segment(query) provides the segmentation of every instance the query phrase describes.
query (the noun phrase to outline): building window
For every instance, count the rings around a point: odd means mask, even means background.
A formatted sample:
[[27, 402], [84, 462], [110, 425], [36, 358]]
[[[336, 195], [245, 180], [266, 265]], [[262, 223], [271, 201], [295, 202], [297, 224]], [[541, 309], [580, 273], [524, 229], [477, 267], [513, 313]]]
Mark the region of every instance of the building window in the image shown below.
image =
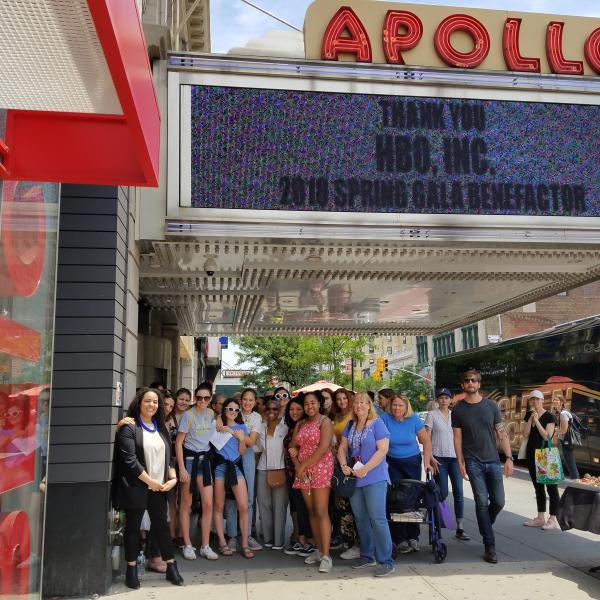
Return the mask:
[[368, 354], [374, 354], [375, 352], [375, 347], [371, 345], [369, 345], [368, 350]]
[[429, 363], [428, 351], [427, 336], [416, 336], [417, 361], [420, 365]]
[[465, 349], [477, 348], [479, 346], [478, 331], [478, 323], [465, 327], [461, 328], [462, 336], [462, 348]]
[[386, 341], [389, 342], [393, 341], [392, 340], [392, 336], [391, 335], [387, 335], [386, 337]]
[[447, 333], [433, 337], [433, 349], [434, 357], [441, 357], [455, 352], [455, 341], [454, 332]]
[[387, 354], [389, 354], [389, 355], [393, 354], [393, 350], [392, 346], [388, 346], [387, 349]]

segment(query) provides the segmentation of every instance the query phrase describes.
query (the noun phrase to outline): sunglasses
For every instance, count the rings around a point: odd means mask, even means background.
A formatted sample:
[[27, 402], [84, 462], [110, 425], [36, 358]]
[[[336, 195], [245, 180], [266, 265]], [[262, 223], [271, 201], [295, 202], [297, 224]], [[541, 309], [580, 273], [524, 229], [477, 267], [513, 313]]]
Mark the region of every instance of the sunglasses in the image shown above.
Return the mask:
[[287, 393], [278, 393], [273, 396], [277, 399], [284, 399], [289, 398], [289, 394]]
[[201, 395], [196, 395], [195, 398], [200, 401], [209, 401], [211, 398], [211, 396]]
[[478, 383], [480, 380], [476, 378], [464, 378], [463, 381], [463, 383], [467, 383], [471, 382], [474, 383]]
[[235, 413], [239, 413], [240, 412], [240, 408], [234, 407], [228, 407], [224, 410]]

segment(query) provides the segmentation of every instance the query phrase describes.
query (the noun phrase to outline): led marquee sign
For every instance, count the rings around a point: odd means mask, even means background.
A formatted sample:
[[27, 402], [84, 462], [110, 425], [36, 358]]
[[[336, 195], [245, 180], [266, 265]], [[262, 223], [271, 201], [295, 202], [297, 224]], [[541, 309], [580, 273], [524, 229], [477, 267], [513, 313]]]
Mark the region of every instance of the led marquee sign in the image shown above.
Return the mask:
[[400, 4], [368, 0], [350, 0], [342, 3], [338, 0], [316, 0], [308, 9], [305, 22], [305, 36], [306, 58], [330, 61], [349, 60], [356, 62], [472, 69], [477, 68], [529, 73], [548, 73], [560, 75], [600, 76], [600, 23], [599, 19], [411, 4]]
[[223, 87], [191, 85], [191, 207], [198, 208], [339, 212], [567, 216], [600, 216], [600, 106], [589, 105], [398, 96]]

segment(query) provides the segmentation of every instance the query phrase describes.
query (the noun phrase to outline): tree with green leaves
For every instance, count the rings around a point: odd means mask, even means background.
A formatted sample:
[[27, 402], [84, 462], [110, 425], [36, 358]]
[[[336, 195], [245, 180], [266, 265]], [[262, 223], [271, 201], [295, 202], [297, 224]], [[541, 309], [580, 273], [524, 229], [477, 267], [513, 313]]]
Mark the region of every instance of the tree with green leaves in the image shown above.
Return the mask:
[[232, 340], [240, 347], [237, 355], [240, 362], [254, 364], [254, 373], [242, 379], [243, 384], [262, 390], [272, 387], [271, 381], [274, 377], [282, 383], [286, 382], [294, 389], [310, 384], [322, 377], [339, 384], [347, 377], [343, 371], [345, 357], [359, 361], [365, 358], [362, 350], [367, 338], [355, 338], [348, 336], [329, 336], [325, 337], [303, 336], [284, 336], [268, 337], [246, 336]]
[[398, 394], [402, 393], [407, 395], [410, 399], [413, 410], [418, 411], [426, 410], [427, 402], [433, 399], [434, 393], [432, 385], [429, 381], [422, 378], [413, 367], [407, 367], [406, 370], [397, 370], [390, 378], [382, 379], [375, 379], [372, 377], [364, 378], [356, 382], [355, 391], [372, 391], [376, 392], [381, 389], [386, 388], [392, 389]]

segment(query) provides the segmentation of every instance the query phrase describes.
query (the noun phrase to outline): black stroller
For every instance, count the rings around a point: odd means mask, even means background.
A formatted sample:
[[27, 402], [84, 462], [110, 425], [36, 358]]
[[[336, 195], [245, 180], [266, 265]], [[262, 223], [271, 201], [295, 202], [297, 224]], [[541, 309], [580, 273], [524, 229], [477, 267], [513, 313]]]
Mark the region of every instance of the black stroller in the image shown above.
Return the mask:
[[410, 479], [403, 479], [393, 483], [388, 491], [387, 500], [387, 506], [388, 520], [392, 523], [421, 523], [429, 526], [429, 542], [431, 546], [435, 562], [442, 563], [447, 557], [447, 546], [442, 542], [439, 506], [441, 499], [439, 487], [428, 471], [426, 481], [422, 481]]

